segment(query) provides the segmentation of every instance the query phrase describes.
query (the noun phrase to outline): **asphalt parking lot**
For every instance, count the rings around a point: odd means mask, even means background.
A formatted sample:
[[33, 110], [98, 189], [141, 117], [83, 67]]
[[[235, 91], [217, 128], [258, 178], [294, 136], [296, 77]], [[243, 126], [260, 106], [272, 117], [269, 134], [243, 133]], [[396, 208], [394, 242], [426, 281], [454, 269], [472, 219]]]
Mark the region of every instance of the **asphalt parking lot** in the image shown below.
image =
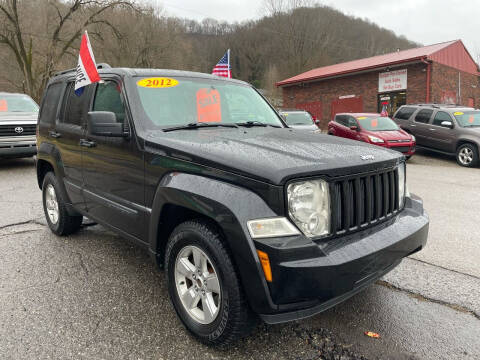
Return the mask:
[[[41, 194], [36, 184], [35, 172], [32, 159], [0, 161], [0, 352], [2, 359], [235, 359], [480, 359], [480, 240], [480, 230], [475, 216], [480, 213], [479, 169], [460, 168], [453, 159], [422, 151], [408, 162], [407, 176], [410, 191], [423, 197], [431, 222], [428, 244], [424, 250], [403, 261], [401, 265], [376, 284], [346, 302], [310, 319], [276, 326], [259, 325], [251, 336], [226, 349], [214, 349], [203, 346], [187, 334], [176, 317], [168, 299], [163, 273], [156, 270], [146, 253], [98, 225], [85, 227], [77, 234], [64, 238], [53, 236], [45, 225], [41, 203]], [[377, 331], [381, 337], [374, 339], [364, 336], [365, 331]]]

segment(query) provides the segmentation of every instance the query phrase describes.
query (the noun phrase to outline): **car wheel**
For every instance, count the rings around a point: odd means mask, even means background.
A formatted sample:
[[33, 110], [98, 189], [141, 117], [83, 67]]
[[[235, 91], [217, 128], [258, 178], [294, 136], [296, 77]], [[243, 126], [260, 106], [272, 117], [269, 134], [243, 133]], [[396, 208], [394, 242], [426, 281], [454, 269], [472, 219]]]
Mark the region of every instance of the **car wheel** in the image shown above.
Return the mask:
[[48, 172], [45, 176], [42, 188], [42, 196], [44, 212], [48, 225], [52, 232], [58, 235], [63, 236], [71, 234], [77, 231], [81, 227], [83, 216], [73, 216], [68, 213], [66, 206], [66, 202], [59, 188], [58, 180], [52, 172]]
[[225, 345], [248, 334], [256, 323], [256, 317], [250, 310], [234, 265], [220, 234], [212, 224], [204, 221], [196, 220], [180, 224], [172, 233], [169, 239], [165, 255], [165, 264], [167, 283], [170, 298], [178, 316], [187, 329], [202, 342], [211, 345]]
[[457, 150], [457, 156], [456, 154], [457, 163], [462, 166], [467, 167], [473, 167], [477, 166], [479, 158], [477, 147], [471, 144], [467, 143], [459, 146]]

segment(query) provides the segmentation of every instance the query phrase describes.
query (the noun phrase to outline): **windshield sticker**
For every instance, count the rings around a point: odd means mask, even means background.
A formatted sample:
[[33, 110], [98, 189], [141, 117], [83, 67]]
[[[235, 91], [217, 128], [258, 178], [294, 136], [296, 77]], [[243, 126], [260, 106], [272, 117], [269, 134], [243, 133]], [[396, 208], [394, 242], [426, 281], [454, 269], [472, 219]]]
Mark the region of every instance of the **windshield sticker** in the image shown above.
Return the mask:
[[367, 118], [368, 117], [362, 116], [356, 118], [359, 120], [363, 120]]
[[462, 112], [454, 112], [454, 114], [455, 116], [460, 115], [464, 115], [464, 113]]
[[371, 126], [373, 127], [377, 127], [378, 123], [378, 119], [372, 119], [371, 122]]
[[202, 88], [197, 91], [196, 95], [197, 101], [197, 117], [198, 122], [221, 122], [221, 109], [220, 94], [217, 89], [207, 88]]
[[147, 78], [137, 81], [137, 85], [141, 87], [152, 88], [166, 88], [173, 87], [178, 85], [178, 80], [171, 78], [167, 78], [160, 77], [156, 78]]
[[0, 112], [7, 112], [8, 110], [8, 105], [6, 100], [4, 99], [0, 99]]

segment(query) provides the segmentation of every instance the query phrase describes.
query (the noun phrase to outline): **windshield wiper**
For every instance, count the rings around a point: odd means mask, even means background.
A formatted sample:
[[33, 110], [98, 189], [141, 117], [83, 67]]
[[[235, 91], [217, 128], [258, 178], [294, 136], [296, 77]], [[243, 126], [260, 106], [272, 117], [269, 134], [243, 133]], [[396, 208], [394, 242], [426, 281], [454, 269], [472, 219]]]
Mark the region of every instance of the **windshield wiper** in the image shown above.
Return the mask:
[[177, 126], [161, 129], [165, 132], [187, 129], [196, 129], [210, 127], [222, 127], [237, 128], [238, 126], [234, 124], [230, 124], [210, 123], [188, 123], [190, 124], [179, 126]]
[[235, 124], [239, 126], [251, 127], [256, 126], [266, 127], [269, 126], [279, 128], [281, 127], [277, 125], [275, 125], [263, 123], [259, 121], [247, 121], [245, 122], [236, 122]]

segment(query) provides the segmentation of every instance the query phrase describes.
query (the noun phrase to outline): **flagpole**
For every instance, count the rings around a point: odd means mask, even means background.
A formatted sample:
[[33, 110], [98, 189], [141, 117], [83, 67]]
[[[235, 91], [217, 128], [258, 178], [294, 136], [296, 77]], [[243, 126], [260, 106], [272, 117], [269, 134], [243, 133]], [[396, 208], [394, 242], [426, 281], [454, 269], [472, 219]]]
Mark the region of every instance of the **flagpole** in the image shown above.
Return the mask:
[[228, 69], [230, 77], [230, 78], [232, 77], [231, 74], [230, 57], [230, 49], [227, 50], [228, 54]]

